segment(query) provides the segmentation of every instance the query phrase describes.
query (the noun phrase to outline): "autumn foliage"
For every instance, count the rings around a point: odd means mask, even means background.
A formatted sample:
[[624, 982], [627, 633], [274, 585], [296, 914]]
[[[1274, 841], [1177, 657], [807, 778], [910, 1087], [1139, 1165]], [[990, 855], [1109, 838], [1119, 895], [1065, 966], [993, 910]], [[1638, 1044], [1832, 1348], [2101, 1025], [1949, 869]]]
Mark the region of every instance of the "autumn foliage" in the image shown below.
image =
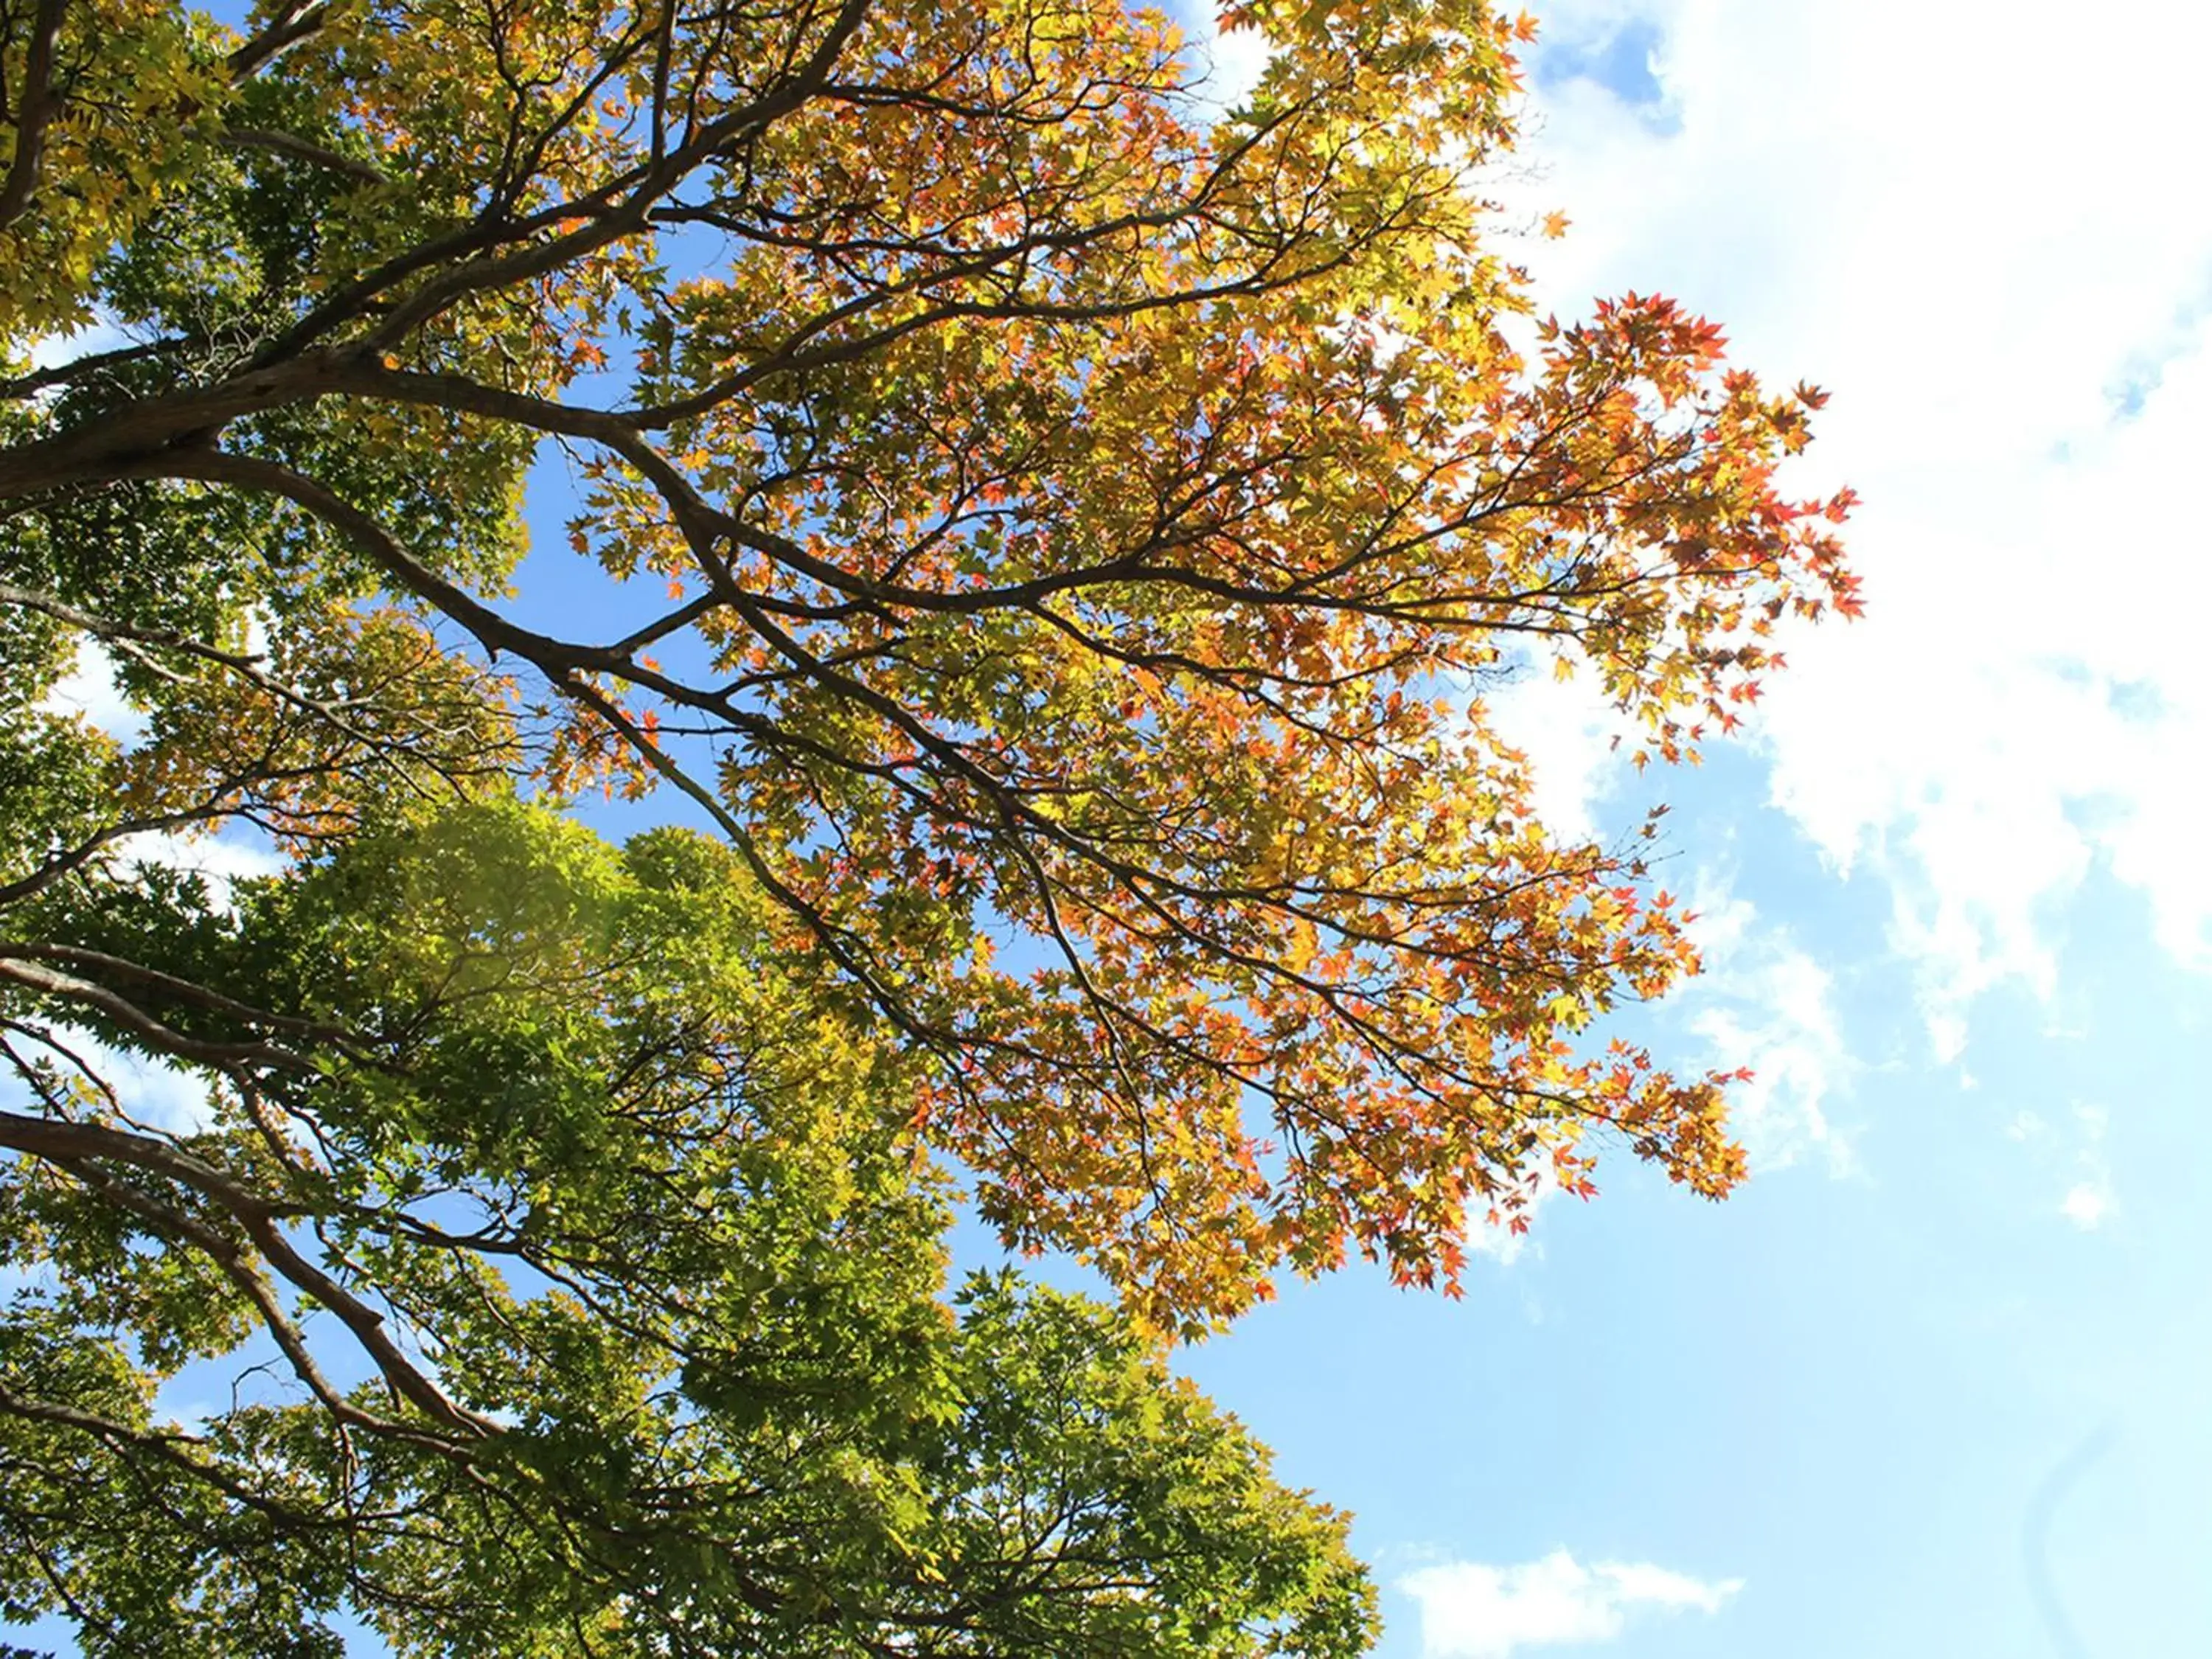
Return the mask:
[[[353, 562], [550, 698], [538, 762], [556, 786], [673, 787], [712, 817], [823, 973], [932, 1059], [911, 1122], [975, 1174], [978, 1201], [1017, 1240], [1080, 1250], [1167, 1324], [1233, 1314], [1282, 1266], [1313, 1272], [1358, 1249], [1412, 1280], [1453, 1282], [1467, 1209], [1511, 1211], [1540, 1166], [1579, 1186], [1601, 1130], [1709, 1194], [1740, 1176], [1715, 1076], [1678, 1077], [1591, 1029], [1620, 999], [1657, 996], [1695, 965], [1679, 913], [1628, 849], [1559, 843], [1531, 809], [1527, 765], [1486, 724], [1482, 688], [1511, 666], [1575, 664], [1640, 724], [1643, 758], [1680, 759], [1756, 695], [1776, 620], [1856, 604], [1831, 531], [1848, 502], [1796, 501], [1776, 481], [1820, 399], [1724, 367], [1719, 331], [1667, 300], [1627, 295], [1574, 325], [1534, 324], [1481, 180], [1510, 146], [1523, 23], [1474, 1], [1238, 9], [1275, 47], [1257, 89], [1231, 111], [1207, 102], [1170, 26], [1106, 0], [712, 7], [696, 15], [590, 3], [489, 10], [429, 3], [276, 11], [256, 50], [198, 25], [89, 6], [64, 14], [64, 46], [184, 54], [151, 173], [51, 114], [50, 155], [129, 206], [105, 265], [27, 262], [70, 230], [82, 194], [45, 173], [4, 232], [26, 319], [118, 319], [134, 344], [28, 377], [0, 490], [21, 512], [130, 483], [166, 512], [214, 492], [290, 524], [300, 575]], [[526, 623], [488, 584], [527, 458], [555, 443], [577, 481], [574, 552], [628, 585], [619, 627]]]
[[[7, 1595], [169, 1652], [257, 1650], [341, 1607], [427, 1652], [1357, 1652], [1374, 1607], [1337, 1516], [1270, 1483], [1263, 1452], [1166, 1375], [1149, 1346], [1363, 1253], [1405, 1281], [1455, 1289], [1470, 1217], [1514, 1225], [1540, 1181], [1587, 1194], [1597, 1152], [1622, 1147], [1712, 1197], [1741, 1178], [1720, 1073], [1676, 1073], [1604, 1018], [1696, 971], [1687, 916], [1654, 878], [1658, 823], [1606, 845], [1554, 835], [1488, 700], [1516, 676], [1583, 675], [1621, 712], [1637, 763], [1689, 759], [1758, 696], [1781, 624], [1858, 607], [1836, 538], [1851, 499], [1800, 500], [1783, 475], [1823, 398], [1727, 365], [1719, 330], [1666, 298], [1626, 294], [1569, 323], [1536, 318], [1512, 252], [1530, 225], [1497, 205], [1533, 25], [1480, 0], [1249, 3], [1222, 15], [1269, 49], [1249, 92], [1219, 88], [1167, 20], [1102, 0], [267, 0], [240, 29], [157, 0], [0, 0], [0, 1259], [36, 1286], [0, 1322], [0, 1518], [36, 1546]], [[952, 1181], [1012, 1244], [1075, 1252], [1121, 1293], [1117, 1314], [993, 1280], [947, 1306], [937, 1243]], [[155, 1391], [188, 1365], [252, 1354], [282, 1382], [188, 1431], [161, 1419]], [[68, 672], [108, 663], [143, 729], [118, 742], [55, 700]], [[612, 848], [558, 814], [600, 791], [677, 820]], [[270, 871], [228, 889], [174, 871], [179, 843], [220, 830]], [[131, 1092], [143, 1066], [199, 1091], [166, 1120]]]

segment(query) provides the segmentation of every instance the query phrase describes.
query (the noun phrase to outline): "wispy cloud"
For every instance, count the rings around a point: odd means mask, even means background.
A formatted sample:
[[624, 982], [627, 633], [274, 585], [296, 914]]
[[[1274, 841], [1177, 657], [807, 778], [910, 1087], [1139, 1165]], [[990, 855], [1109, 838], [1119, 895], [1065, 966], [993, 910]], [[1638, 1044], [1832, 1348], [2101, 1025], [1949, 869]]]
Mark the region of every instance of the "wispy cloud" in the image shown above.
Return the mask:
[[2054, 1212], [2083, 1231], [2099, 1231], [2118, 1212], [2119, 1205], [2106, 1143], [2110, 1115], [2102, 1106], [2086, 1104], [2074, 1108], [2070, 1131], [2032, 1110], [2021, 1110], [2004, 1130], [2007, 1139], [2024, 1147], [2038, 1164], [2057, 1176], [2064, 1188]]
[[45, 335], [31, 342], [27, 354], [32, 367], [40, 368], [56, 367], [129, 343], [129, 337], [118, 325], [103, 317], [80, 329], [64, 333]]
[[2094, 1231], [2100, 1228], [2112, 1210], [2113, 1200], [2108, 1181], [2081, 1182], [2068, 1190], [2059, 1206], [2059, 1213], [2081, 1231]]
[[1597, 807], [1618, 789], [1630, 769], [1623, 738], [1635, 735], [1633, 725], [1607, 700], [1595, 674], [1571, 647], [1562, 647], [1559, 655], [1576, 670], [1565, 679], [1557, 678], [1550, 659], [1522, 665], [1516, 678], [1481, 689], [1487, 723], [1500, 740], [1522, 752], [1528, 763], [1535, 811], [1552, 837], [1565, 843], [1598, 840]]
[[1526, 1648], [1607, 1642], [1620, 1635], [1633, 1618], [1647, 1613], [1694, 1612], [1715, 1614], [1742, 1589], [1742, 1580], [1705, 1581], [1650, 1564], [1602, 1562], [1586, 1566], [1561, 1549], [1533, 1563], [1501, 1566], [1474, 1562], [1455, 1562], [1427, 1566], [1399, 1577], [1395, 1586], [1419, 1603], [1423, 1659], [1505, 1659]]
[[1215, 115], [1236, 107], [1249, 95], [1266, 70], [1273, 51], [1265, 36], [1249, 27], [1222, 32], [1212, 0], [1177, 0], [1167, 8], [1184, 31], [1191, 64], [1200, 76], [1197, 100], [1204, 111]]
[[2075, 1111], [2078, 1138], [2074, 1158], [2076, 1178], [2060, 1201], [2058, 1213], [2081, 1231], [2096, 1231], [2104, 1225], [2118, 1206], [2105, 1145], [2108, 1116], [2103, 1107], [2078, 1106]]
[[124, 836], [113, 844], [118, 855], [123, 861], [163, 866], [197, 874], [205, 881], [215, 900], [228, 904], [234, 881], [279, 874], [285, 866], [283, 859], [265, 840], [247, 838], [251, 833], [229, 825], [224, 834], [189, 834], [172, 832], [149, 832]]
[[1725, 880], [1707, 872], [1692, 889], [1692, 935], [1705, 960], [1705, 974], [1688, 990], [1685, 1004], [1691, 1029], [1709, 1044], [1713, 1063], [1725, 1068], [1749, 1066], [1754, 1076], [1731, 1094], [1733, 1125], [1757, 1168], [1771, 1170], [1817, 1156], [1833, 1176], [1849, 1174], [1856, 1167], [1850, 1138], [1833, 1119], [1831, 1103], [1847, 1088], [1855, 1066], [1836, 1005], [1832, 975], [1784, 928], [1762, 921], [1754, 905], [1731, 892]]
[[[15, 1045], [27, 1059], [52, 1060], [64, 1078], [81, 1079], [80, 1064], [112, 1091], [125, 1112], [137, 1122], [173, 1133], [188, 1135], [207, 1129], [216, 1118], [208, 1081], [204, 1076], [146, 1056], [112, 1048], [87, 1031], [64, 1024], [51, 1028], [56, 1048], [19, 1032]], [[0, 1102], [13, 1110], [35, 1106], [28, 1090], [12, 1074], [0, 1071]]]

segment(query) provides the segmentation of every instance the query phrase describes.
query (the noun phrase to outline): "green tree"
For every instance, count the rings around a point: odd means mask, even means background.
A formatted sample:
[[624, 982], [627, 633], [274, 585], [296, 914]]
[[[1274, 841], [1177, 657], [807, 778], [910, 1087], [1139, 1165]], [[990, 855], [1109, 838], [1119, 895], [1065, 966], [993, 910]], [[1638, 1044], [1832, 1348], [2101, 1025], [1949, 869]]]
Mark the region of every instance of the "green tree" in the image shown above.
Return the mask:
[[[1268, 1479], [1266, 1454], [1186, 1385], [1109, 1309], [999, 1277], [942, 1301], [944, 1195], [884, 1133], [914, 1064], [824, 1000], [766, 941], [764, 904], [726, 851], [685, 831], [653, 831], [619, 852], [544, 808], [493, 799], [357, 833], [335, 856], [237, 888], [226, 908], [195, 878], [69, 881], [15, 917], [28, 936], [1, 944], [5, 1052], [44, 1109], [0, 1112], [0, 1255], [17, 1284], [0, 1328], [0, 1607], [71, 1617], [88, 1655], [339, 1652], [332, 1613], [367, 1620], [398, 1652], [450, 1655], [1354, 1654], [1373, 1633], [1373, 1595], [1334, 1516]], [[210, 1086], [198, 1122], [147, 1125], [107, 1091], [116, 1053], [185, 1069]]]

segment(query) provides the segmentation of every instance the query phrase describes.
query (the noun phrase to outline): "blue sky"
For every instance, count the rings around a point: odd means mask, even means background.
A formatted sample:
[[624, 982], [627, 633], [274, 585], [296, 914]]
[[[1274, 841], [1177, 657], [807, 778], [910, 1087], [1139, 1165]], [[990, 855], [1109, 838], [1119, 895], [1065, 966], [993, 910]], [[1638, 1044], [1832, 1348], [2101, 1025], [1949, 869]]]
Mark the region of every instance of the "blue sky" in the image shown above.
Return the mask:
[[1622, 289], [1665, 291], [1724, 323], [1747, 366], [1835, 392], [1803, 492], [1852, 483], [1867, 501], [1851, 532], [1870, 616], [1797, 642], [1750, 736], [1692, 774], [1624, 775], [1610, 763], [1604, 710], [1547, 681], [1504, 699], [1564, 832], [1624, 828], [1668, 799], [1676, 886], [1706, 915], [1707, 978], [1638, 1026], [1678, 1065], [1755, 1066], [1741, 1115], [1758, 1176], [1727, 1205], [1705, 1206], [1617, 1158], [1595, 1203], [1550, 1202], [1517, 1252], [1491, 1238], [1461, 1302], [1395, 1291], [1370, 1269], [1298, 1286], [1180, 1363], [1277, 1449], [1281, 1474], [1349, 1510], [1386, 1590], [1386, 1658], [2191, 1659], [2212, 1653], [2212, 1139], [2198, 1058], [2212, 1012], [2212, 860], [2202, 854], [2212, 729], [2212, 547], [2190, 497], [2212, 422], [2212, 207], [2194, 175], [2212, 148], [2199, 77], [2212, 27], [2199, 8], [2113, 0], [2095, 13], [2021, 0], [1995, 30], [1967, 0], [1882, 9], [1857, 0], [1561, 0], [1540, 11], [1525, 167], [1497, 185], [1518, 211], [1568, 213], [1570, 236], [1525, 246], [1545, 304], [1566, 315]]
[[1603, 710], [1546, 683], [1510, 701], [1560, 825], [1606, 830], [1668, 799], [1674, 867], [1708, 917], [1706, 981], [1638, 1022], [1677, 1060], [1759, 1067], [1743, 1118], [1758, 1175], [1725, 1206], [1707, 1206], [1616, 1158], [1595, 1202], [1546, 1206], [1525, 1248], [1480, 1260], [1462, 1304], [1395, 1291], [1371, 1270], [1293, 1289], [1184, 1364], [1278, 1449], [1282, 1474], [1350, 1508], [1386, 1590], [1388, 1659], [1593, 1654], [1713, 1659], [2166, 1659], [2212, 1654], [2212, 1204], [2202, 1048], [2212, 1004], [2212, 870], [2202, 855], [2212, 661], [2197, 641], [2212, 550], [2187, 499], [2212, 422], [2212, 210], [2190, 179], [2212, 133], [2191, 70], [2210, 43], [2201, 13], [2179, 5], [2051, 6], [1878, 8], [1812, 0], [1568, 0], [1540, 7], [1525, 167], [1498, 185], [1516, 208], [1569, 214], [1570, 236], [1527, 249], [1544, 307], [1572, 315], [1601, 293], [1658, 289], [1721, 320], [1748, 367], [1835, 392], [1805, 490], [1851, 483], [1868, 501], [1850, 533], [1871, 611], [1865, 623], [1799, 641], [1750, 738], [1692, 775], [1621, 776], [1607, 760]]

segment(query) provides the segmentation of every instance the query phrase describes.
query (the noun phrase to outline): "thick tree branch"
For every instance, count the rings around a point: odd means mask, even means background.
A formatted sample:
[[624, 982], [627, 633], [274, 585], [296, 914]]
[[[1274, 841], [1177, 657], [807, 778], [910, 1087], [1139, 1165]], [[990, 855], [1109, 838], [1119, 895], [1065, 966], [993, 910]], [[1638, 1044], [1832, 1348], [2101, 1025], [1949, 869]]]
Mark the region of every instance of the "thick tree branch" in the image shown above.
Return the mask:
[[230, 79], [235, 83], [252, 79], [284, 52], [318, 33], [327, 20], [330, 7], [318, 0], [310, 4], [294, 0], [281, 9], [261, 30], [230, 54], [226, 64]]
[[61, 101], [54, 74], [54, 60], [58, 38], [65, 19], [68, 0], [37, 0], [24, 61], [22, 93], [11, 115], [15, 131], [14, 155], [5, 178], [0, 179], [0, 230], [4, 230], [28, 210], [39, 185], [48, 129], [60, 110]]
[[72, 975], [58, 972], [0, 950], [0, 978], [33, 992], [80, 1004], [97, 1012], [154, 1048], [174, 1058], [220, 1067], [256, 1064], [296, 1073], [312, 1073], [313, 1062], [297, 1051], [265, 1042], [221, 1042], [193, 1038], [146, 1013], [132, 1002], [108, 988]]
[[8, 380], [0, 380], [0, 397], [11, 400], [27, 399], [58, 386], [71, 385], [91, 375], [135, 362], [143, 362], [176, 349], [186, 342], [178, 338], [166, 338], [84, 355]]
[[338, 1045], [353, 1045], [359, 1040], [355, 1033], [327, 1024], [283, 1015], [248, 1005], [198, 983], [102, 951], [64, 944], [0, 940], [0, 958], [61, 963], [91, 970], [106, 972], [144, 984], [174, 1000], [240, 1021]]

